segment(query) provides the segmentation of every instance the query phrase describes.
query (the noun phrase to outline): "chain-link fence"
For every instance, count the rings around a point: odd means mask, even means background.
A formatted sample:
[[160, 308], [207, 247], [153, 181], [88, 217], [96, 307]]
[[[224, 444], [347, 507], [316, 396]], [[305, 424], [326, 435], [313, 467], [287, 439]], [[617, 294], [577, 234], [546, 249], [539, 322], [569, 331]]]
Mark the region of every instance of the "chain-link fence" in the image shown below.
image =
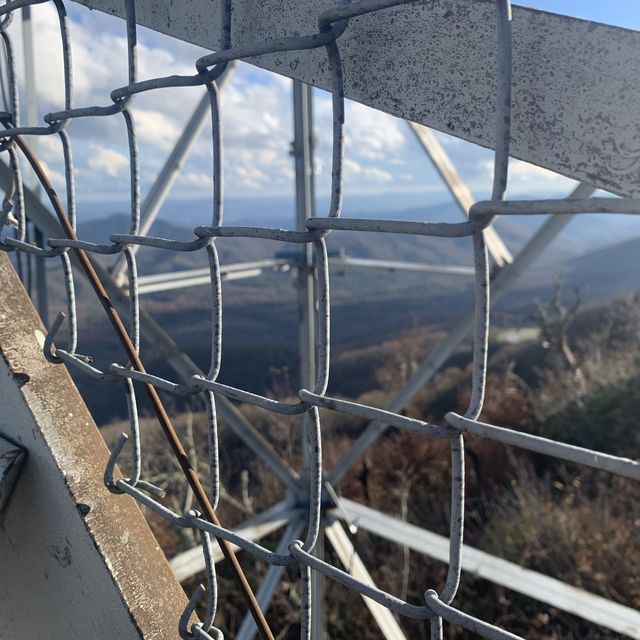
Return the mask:
[[[471, 434], [639, 480], [640, 465], [634, 461], [479, 422], [485, 391], [489, 321], [489, 264], [485, 235], [496, 215], [640, 212], [636, 200], [604, 198], [508, 202], [503, 200], [507, 185], [511, 110], [511, 8], [508, 0], [495, 0], [497, 86], [493, 191], [491, 201], [475, 203], [466, 222], [448, 223], [340, 218], [343, 193], [343, 129], [345, 116], [340, 41], [352, 18], [375, 12], [384, 27], [386, 9], [403, 4], [408, 0], [365, 0], [329, 9], [319, 14], [317, 32], [234, 47], [231, 26], [232, 0], [222, 0], [221, 50], [196, 60], [194, 75], [139, 79], [136, 62], [136, 1], [125, 0], [128, 50], [128, 84], [111, 92], [111, 104], [79, 108], [73, 102], [72, 45], [64, 2], [52, 0], [58, 14], [64, 73], [64, 108], [46, 115], [42, 126], [21, 126], [15, 54], [10, 27], [14, 11], [45, 0], [13, 0], [0, 8], [0, 32], [5, 50], [3, 76], [5, 112], [0, 115], [5, 128], [0, 150], [7, 155], [13, 181], [3, 200], [1, 227], [6, 230], [0, 248], [8, 252], [27, 252], [43, 258], [60, 259], [66, 288], [68, 335], [65, 348], [52, 345], [65, 319], [60, 314], [51, 328], [45, 346], [45, 356], [53, 362], [66, 364], [106, 384], [123, 385], [128, 404], [130, 424], [131, 467], [128, 478], [117, 478], [113, 471], [128, 438], [123, 436], [113, 450], [104, 478], [109, 491], [128, 494], [176, 527], [196, 528], [200, 533], [207, 571], [208, 608], [201, 624], [191, 617], [205, 590], [196, 590], [180, 622], [181, 638], [221, 638], [221, 632], [215, 626], [217, 591], [211, 536], [235, 545], [268, 564], [300, 568], [302, 638], [311, 638], [312, 572], [319, 573], [363, 594], [398, 615], [429, 621], [432, 638], [442, 638], [444, 619], [487, 638], [516, 638], [513, 634], [459, 611], [453, 605], [460, 579], [464, 518], [464, 433]], [[344, 231], [472, 238], [475, 263], [475, 318], [471, 401], [464, 415], [448, 413], [445, 424], [438, 425], [326, 395], [330, 368], [330, 283], [325, 237], [330, 233]], [[451, 511], [448, 576], [440, 594], [426, 586], [423, 603], [409, 603], [356, 579], [313, 554], [318, 538], [324, 489], [320, 408], [344, 413], [451, 442]], [[332, 82], [333, 131], [330, 205], [326, 215], [307, 220], [305, 230], [228, 226], [223, 223], [223, 185], [224, 163], [218, 82], [233, 61], [280, 52], [324, 48]], [[215, 243], [218, 237], [266, 239], [312, 247], [317, 329], [315, 343], [317, 370], [312, 388], [298, 390], [299, 401], [290, 404], [220, 383], [222, 331], [221, 267]], [[306, 534], [303, 540], [292, 540], [280, 554], [217, 524], [214, 512], [220, 497], [217, 404], [221, 397], [258, 406], [279, 415], [301, 415], [301, 428], [306, 438]], [[141, 234], [139, 161], [136, 128], [129, 106], [137, 93], [204, 85], [209, 97], [212, 127], [213, 179], [212, 218], [194, 230], [194, 240], [180, 241]], [[146, 372], [138, 355], [141, 335], [135, 247], [142, 246], [180, 252], [206, 252], [211, 282], [211, 315], [210, 364], [206, 375], [196, 375], [186, 382], [171, 381]], [[158, 501], [161, 491], [141, 478], [142, 456], [134, 383], [140, 383], [149, 393], [165, 430], [171, 433], [171, 423], [154, 389], [182, 396], [199, 395], [207, 406], [209, 442], [210, 486], [198, 496], [205, 513], [174, 513]], [[66, 125], [76, 118], [123, 117], [128, 138], [131, 194], [130, 224], [126, 233], [113, 232], [110, 244], [97, 244], [75, 238], [76, 210], [72, 148]], [[127, 349], [128, 361], [101, 372], [88, 357], [77, 353], [77, 317], [71, 254], [76, 254]], [[46, 246], [37, 246], [28, 241], [20, 153], [31, 163], [56, 211], [67, 237], [46, 239]], [[128, 269], [129, 323], [126, 331], [93, 269], [89, 254], [124, 254]], [[24, 141], [24, 136], [58, 136], [63, 146], [66, 187], [66, 212], [42, 169]], [[171, 443], [191, 483], [198, 482], [179, 443], [175, 437]], [[273, 637], [266, 624], [258, 625], [264, 637]]]

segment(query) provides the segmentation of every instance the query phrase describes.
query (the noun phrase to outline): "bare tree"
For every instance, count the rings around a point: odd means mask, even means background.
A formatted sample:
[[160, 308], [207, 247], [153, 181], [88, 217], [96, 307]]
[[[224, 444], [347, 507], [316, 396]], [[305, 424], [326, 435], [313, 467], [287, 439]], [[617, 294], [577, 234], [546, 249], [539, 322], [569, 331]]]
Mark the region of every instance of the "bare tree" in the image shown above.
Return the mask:
[[582, 303], [580, 288], [574, 288], [574, 302], [566, 307], [562, 300], [562, 278], [558, 276], [555, 282], [553, 293], [550, 300], [545, 304], [536, 299], [537, 313], [535, 317], [540, 329], [540, 338], [543, 348], [549, 349], [562, 365], [574, 373], [579, 383], [583, 386], [584, 378], [575, 354], [572, 349], [568, 337], [568, 330]]

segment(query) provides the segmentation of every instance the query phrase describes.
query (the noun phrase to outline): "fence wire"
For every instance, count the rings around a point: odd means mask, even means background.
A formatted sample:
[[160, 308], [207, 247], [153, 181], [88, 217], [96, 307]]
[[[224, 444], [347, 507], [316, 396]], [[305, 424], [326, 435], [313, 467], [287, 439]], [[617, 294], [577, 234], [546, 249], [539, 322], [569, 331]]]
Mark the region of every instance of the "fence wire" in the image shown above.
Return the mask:
[[[0, 248], [61, 260], [67, 299], [67, 348], [53, 347], [65, 316], [56, 317], [45, 342], [45, 356], [54, 363], [63, 363], [103, 382], [122, 384], [127, 401], [130, 425], [129, 439], [124, 434], [113, 449], [104, 476], [110, 491], [128, 494], [175, 526], [199, 530], [206, 565], [208, 605], [203, 622], [192, 623], [192, 615], [205, 592], [202, 586], [195, 591], [179, 623], [180, 638], [221, 639], [223, 634], [215, 627], [217, 588], [211, 537], [224, 539], [270, 565], [298, 567], [301, 575], [301, 638], [311, 638], [311, 571], [315, 571], [370, 598], [398, 615], [429, 621], [431, 638], [442, 638], [444, 619], [492, 640], [518, 637], [452, 607], [459, 586], [464, 525], [464, 432], [640, 480], [640, 465], [636, 462], [479, 422], [485, 391], [489, 321], [489, 263], [484, 234], [496, 215], [640, 212], [638, 200], [602, 198], [579, 200], [502, 201], [507, 188], [511, 108], [511, 9], [509, 0], [495, 0], [496, 32], [496, 98], [494, 175], [491, 200], [473, 205], [468, 221], [456, 224], [391, 220], [349, 219], [340, 218], [343, 193], [343, 129], [345, 117], [342, 67], [339, 42], [354, 17], [376, 12], [384, 26], [385, 9], [405, 4], [410, 0], [364, 0], [328, 9], [318, 16], [318, 32], [234, 46], [231, 29], [232, 0], [222, 0], [220, 28], [222, 49], [195, 60], [195, 74], [139, 80], [136, 61], [136, 0], [124, 0], [129, 74], [125, 85], [112, 91], [108, 105], [78, 107], [73, 103], [72, 48], [64, 0], [13, 0], [0, 7], [2, 124], [0, 151], [6, 153], [13, 180], [2, 201], [0, 228], [6, 230]], [[340, 230], [472, 238], [475, 266], [475, 319], [471, 398], [464, 416], [449, 412], [444, 424], [438, 425], [326, 395], [330, 365], [330, 284], [325, 236]], [[313, 555], [321, 525], [322, 449], [319, 408], [350, 414], [450, 442], [452, 472], [449, 566], [445, 586], [439, 594], [427, 585], [423, 603], [411, 603], [362, 582]], [[142, 456], [134, 382], [149, 383], [174, 395], [201, 395], [207, 408], [210, 475], [209, 498], [215, 509], [220, 496], [220, 465], [216, 395], [251, 404], [278, 414], [305, 416], [308, 454], [308, 499], [305, 540], [293, 540], [284, 553], [277, 553], [230, 530], [207, 522], [197, 510], [178, 515], [159, 503], [160, 490], [141, 478]], [[307, 220], [305, 231], [224, 225], [223, 183], [224, 163], [218, 82], [233, 61], [285, 51], [324, 48], [331, 75], [333, 121], [330, 202], [326, 216]], [[127, 264], [131, 340], [138, 351], [141, 335], [135, 245], [181, 252], [207, 252], [211, 285], [211, 329], [209, 371], [180, 383], [135, 370], [130, 363], [114, 364], [106, 372], [95, 368], [88, 357], [77, 353], [77, 311], [69, 249], [78, 249], [97, 254], [124, 254]], [[218, 237], [259, 238], [312, 246], [318, 328], [315, 339], [317, 371], [312, 389], [299, 389], [297, 403], [286, 403], [217, 382], [221, 367], [222, 307], [220, 263], [215, 241]], [[58, 136], [62, 145], [68, 217], [75, 231], [77, 219], [72, 148], [66, 127], [75, 118], [123, 117], [129, 145], [130, 219], [127, 233], [113, 233], [110, 244], [49, 237], [43, 247], [29, 242], [22, 174], [15, 136]], [[211, 112], [213, 168], [212, 216], [208, 224], [195, 228], [193, 241], [179, 241], [140, 234], [140, 174], [136, 127], [129, 105], [137, 93], [203, 85], [207, 92]], [[10, 27], [16, 9], [52, 1], [58, 15], [64, 77], [64, 102], [62, 110], [45, 115], [41, 126], [21, 126], [16, 58]], [[115, 465], [130, 438], [131, 466], [129, 478], [114, 478]]]

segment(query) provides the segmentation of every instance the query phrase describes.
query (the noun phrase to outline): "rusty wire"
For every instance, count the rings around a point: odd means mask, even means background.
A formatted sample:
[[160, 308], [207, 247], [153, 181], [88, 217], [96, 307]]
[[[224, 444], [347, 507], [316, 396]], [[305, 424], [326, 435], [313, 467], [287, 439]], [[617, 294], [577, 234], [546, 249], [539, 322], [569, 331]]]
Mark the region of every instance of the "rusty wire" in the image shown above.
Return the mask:
[[[102, 381], [124, 385], [129, 415], [133, 462], [129, 478], [115, 478], [115, 466], [128, 439], [124, 434], [113, 448], [104, 476], [109, 490], [130, 495], [176, 527], [198, 528], [206, 562], [209, 603], [204, 622], [191, 624], [190, 619], [206, 590], [196, 589], [178, 625], [181, 638], [222, 638], [214, 624], [217, 598], [216, 578], [211, 548], [211, 536], [233, 545], [272, 565], [298, 567], [301, 575], [301, 638], [311, 638], [311, 571], [316, 571], [368, 597], [399, 615], [429, 621], [432, 639], [442, 638], [442, 620], [460, 625], [486, 638], [503, 639], [518, 637], [452, 607], [459, 586], [464, 525], [464, 436], [466, 432], [640, 480], [640, 465], [635, 461], [600, 453], [479, 422], [485, 391], [489, 321], [489, 266], [484, 231], [498, 214], [618, 212], [638, 213], [638, 201], [605, 199], [503, 202], [507, 184], [511, 109], [511, 9], [509, 0], [496, 0], [496, 127], [492, 200], [473, 205], [468, 222], [454, 224], [392, 220], [341, 219], [344, 105], [340, 39], [354, 16], [375, 12], [384, 24], [385, 10], [412, 0], [365, 0], [326, 10], [318, 18], [318, 32], [234, 46], [231, 35], [231, 0], [222, 0], [221, 50], [197, 59], [193, 75], [137, 79], [135, 0], [124, 0], [128, 49], [128, 77], [125, 85], [112, 91], [109, 105], [76, 108], [73, 103], [71, 68], [71, 40], [62, 0], [15, 0], [0, 7], [0, 33], [4, 43], [7, 97], [0, 151], [7, 152], [14, 185], [6, 194], [0, 214], [0, 227], [14, 227], [0, 243], [0, 249], [61, 258], [65, 278], [68, 313], [68, 336], [65, 349], [53, 346], [64, 317], [59, 315], [46, 337], [45, 356], [53, 362], [66, 364]], [[435, 425], [387, 411], [326, 395], [330, 369], [329, 275], [325, 236], [342, 230], [472, 238], [475, 267], [475, 321], [471, 399], [463, 417], [449, 412], [444, 425]], [[323, 481], [319, 408], [347, 413], [450, 442], [452, 478], [449, 569], [442, 593], [427, 588], [422, 603], [410, 603], [362, 582], [313, 555], [320, 527]], [[304, 231], [224, 226], [223, 170], [224, 160], [217, 81], [233, 61], [277, 52], [324, 47], [330, 70], [333, 101], [331, 199], [326, 216], [308, 220]], [[316, 336], [317, 373], [312, 389], [300, 389], [297, 403], [284, 402], [219, 383], [222, 337], [222, 302], [220, 264], [215, 242], [217, 237], [260, 238], [312, 246], [319, 331]], [[220, 491], [216, 395], [251, 404], [278, 414], [305, 416], [308, 424], [309, 469], [303, 481], [307, 483], [306, 534], [304, 540], [291, 541], [286, 552], [275, 552], [220, 525], [214, 517]], [[140, 178], [136, 128], [128, 105], [135, 94], [168, 87], [204, 86], [209, 98], [212, 125], [213, 185], [211, 220], [194, 229], [194, 240], [184, 241], [140, 235]], [[140, 329], [135, 245], [183, 252], [206, 251], [211, 279], [211, 334], [208, 372], [177, 383], [145, 371], [139, 358]], [[198, 512], [174, 513], [157, 500], [159, 491], [140, 477], [142, 456], [135, 393], [136, 384], [142, 384], [153, 399], [158, 389], [179, 395], [202, 395], [207, 408], [211, 481], [204, 516]], [[111, 244], [97, 244], [75, 238], [76, 212], [71, 143], [65, 127], [72, 119], [116, 116], [122, 114], [129, 144], [131, 203], [129, 230], [111, 235]], [[124, 254], [127, 262], [130, 321], [128, 331], [121, 327], [128, 359], [101, 372], [77, 351], [77, 318], [69, 250], [84, 254]], [[63, 108], [45, 116], [43, 126], [20, 126], [16, 68], [9, 28], [13, 10], [46, 1], [52, 1], [58, 13], [63, 54], [65, 98]], [[56, 135], [61, 139], [64, 157], [68, 221], [66, 238], [48, 238], [46, 248], [28, 243], [18, 147], [29, 157], [29, 150], [19, 136]]]

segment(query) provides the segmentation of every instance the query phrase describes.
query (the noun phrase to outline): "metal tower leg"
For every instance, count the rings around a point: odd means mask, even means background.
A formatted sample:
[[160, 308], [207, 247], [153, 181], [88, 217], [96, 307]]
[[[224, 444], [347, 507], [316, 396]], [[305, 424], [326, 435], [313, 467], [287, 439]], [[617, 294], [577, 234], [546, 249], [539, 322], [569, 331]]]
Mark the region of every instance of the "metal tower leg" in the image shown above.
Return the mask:
[[[371, 586], [376, 586], [372, 578], [354, 547], [341, 523], [336, 521], [324, 529], [327, 538], [347, 572], [357, 579]], [[363, 600], [386, 640], [406, 640], [404, 633], [392, 613], [386, 608], [363, 595]]]
[[[464, 215], [468, 216], [470, 207], [474, 204], [475, 200], [444, 149], [430, 129], [424, 126], [408, 121], [409, 127], [416, 137], [420, 145], [425, 151], [447, 187], [458, 206]], [[496, 231], [493, 227], [488, 227], [484, 232], [489, 252], [498, 266], [501, 267], [513, 261], [513, 257]]]
[[[295, 165], [296, 191], [296, 229], [306, 230], [305, 220], [315, 215], [315, 203], [313, 165], [313, 137], [312, 90], [310, 86], [298, 81], [293, 81], [293, 92], [294, 139], [292, 149]], [[300, 249], [301, 253], [297, 280], [298, 292], [300, 387], [310, 388], [315, 377], [315, 301], [312, 248], [306, 242]], [[312, 640], [321, 640], [324, 636], [324, 624], [323, 577], [317, 572], [312, 572]], [[309, 460], [307, 447], [308, 417], [306, 413], [303, 417], [303, 439], [302, 443], [303, 465], [303, 478], [308, 474]], [[323, 559], [323, 534], [321, 530], [314, 553]]]

